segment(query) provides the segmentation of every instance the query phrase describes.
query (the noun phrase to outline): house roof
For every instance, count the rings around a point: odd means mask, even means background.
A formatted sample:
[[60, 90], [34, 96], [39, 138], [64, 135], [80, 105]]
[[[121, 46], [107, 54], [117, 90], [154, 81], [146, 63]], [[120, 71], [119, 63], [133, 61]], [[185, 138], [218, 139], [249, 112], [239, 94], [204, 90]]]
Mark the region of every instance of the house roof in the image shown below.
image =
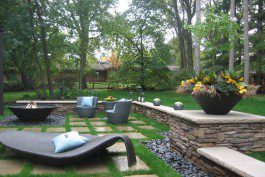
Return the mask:
[[180, 68], [178, 66], [172, 65], [168, 65], [167, 68], [172, 71], [178, 71]]
[[110, 63], [104, 62], [105, 63], [102, 62], [100, 63], [96, 63], [91, 65], [91, 68], [95, 70], [102, 71], [103, 70], [107, 70], [112, 67]]

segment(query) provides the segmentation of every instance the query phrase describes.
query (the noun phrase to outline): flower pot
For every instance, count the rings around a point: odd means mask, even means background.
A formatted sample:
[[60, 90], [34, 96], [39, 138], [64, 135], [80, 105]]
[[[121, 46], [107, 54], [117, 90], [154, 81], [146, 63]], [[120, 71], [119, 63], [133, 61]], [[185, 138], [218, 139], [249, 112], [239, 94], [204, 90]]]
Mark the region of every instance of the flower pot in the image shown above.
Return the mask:
[[112, 110], [115, 104], [115, 102], [109, 102], [103, 101], [102, 103], [105, 110], [105, 111], [108, 110]]
[[235, 105], [240, 101], [242, 97], [238, 95], [234, 94], [224, 95], [226, 94], [217, 94], [216, 96], [212, 97], [210, 95], [206, 94], [203, 95], [195, 96], [194, 97], [196, 101], [200, 106], [206, 114], [220, 115], [224, 115], [230, 112]]

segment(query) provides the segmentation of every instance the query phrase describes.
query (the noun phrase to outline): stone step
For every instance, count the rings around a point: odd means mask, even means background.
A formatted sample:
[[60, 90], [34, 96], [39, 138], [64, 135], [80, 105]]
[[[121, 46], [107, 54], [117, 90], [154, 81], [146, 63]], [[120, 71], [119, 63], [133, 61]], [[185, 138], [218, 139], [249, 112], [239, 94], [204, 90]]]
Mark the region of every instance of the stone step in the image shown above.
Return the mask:
[[265, 173], [265, 163], [261, 161], [255, 159], [237, 151], [230, 149], [226, 147], [209, 147], [205, 148], [199, 148], [197, 151], [199, 154], [218, 164], [235, 173], [241, 176], [248, 177], [264, 177]]

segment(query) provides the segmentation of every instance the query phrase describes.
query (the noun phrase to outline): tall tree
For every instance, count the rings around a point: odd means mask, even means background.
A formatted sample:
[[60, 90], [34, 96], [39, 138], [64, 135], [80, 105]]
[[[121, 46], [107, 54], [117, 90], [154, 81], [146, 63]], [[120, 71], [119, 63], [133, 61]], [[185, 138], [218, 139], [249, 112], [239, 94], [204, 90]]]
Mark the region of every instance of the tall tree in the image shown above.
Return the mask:
[[39, 62], [38, 49], [38, 37], [36, 33], [34, 19], [34, 13], [36, 9], [34, 8], [36, 7], [32, 1], [33, 0], [28, 0], [28, 9], [30, 22], [29, 22], [31, 27], [31, 31], [33, 40], [32, 45], [33, 48], [32, 52], [34, 53], [33, 56], [34, 62], [35, 60], [36, 67], [38, 71], [37, 72], [39, 76], [41, 84], [42, 90], [42, 95], [40, 95], [40, 98], [45, 99], [46, 99], [47, 95], [46, 97], [45, 77], [41, 64], [40, 60]]
[[[62, 0], [54, 0], [51, 7], [57, 11], [58, 17], [64, 24], [77, 40], [79, 48], [78, 54], [80, 58], [80, 70], [79, 85], [80, 89], [86, 89], [87, 87], [86, 77], [87, 57], [89, 48], [91, 45], [92, 39], [99, 35], [100, 29], [99, 22], [103, 20], [108, 14], [108, 9], [114, 4], [115, 0], [66, 0], [68, 1]], [[57, 9], [53, 8], [54, 5]]]
[[41, 32], [42, 46], [43, 50], [44, 58], [46, 65], [47, 74], [48, 84], [50, 96], [54, 97], [54, 93], [52, 80], [51, 63], [48, 53], [47, 39], [46, 26], [43, 17], [43, 12], [41, 4], [39, 0], [36, 0], [36, 6], [37, 14], [40, 26]]
[[249, 8], [248, 0], [243, 0], [243, 11], [244, 27], [244, 81], [247, 85], [249, 82], [250, 67], [249, 50], [249, 21], [248, 14], [249, 16], [249, 11], [248, 7]]
[[[232, 72], [234, 71], [234, 60], [235, 54], [234, 41], [232, 40], [230, 40], [230, 47], [229, 62], [229, 71]], [[236, 7], [235, 4], [235, 0], [230, 0], [230, 16], [231, 20], [234, 20], [235, 18]], [[233, 30], [231, 29], [230, 39], [233, 38]]]
[[3, 95], [3, 58], [4, 60], [3, 55], [3, 46], [4, 48], [3, 44], [4, 30], [2, 25], [0, 22], [0, 115], [3, 115], [4, 113], [4, 102], [3, 98], [4, 100]]
[[[198, 36], [196, 37], [195, 35], [195, 73], [198, 75], [200, 72], [200, 40], [201, 40]], [[196, 22], [198, 25], [201, 21], [201, 0], [196, 0]]]

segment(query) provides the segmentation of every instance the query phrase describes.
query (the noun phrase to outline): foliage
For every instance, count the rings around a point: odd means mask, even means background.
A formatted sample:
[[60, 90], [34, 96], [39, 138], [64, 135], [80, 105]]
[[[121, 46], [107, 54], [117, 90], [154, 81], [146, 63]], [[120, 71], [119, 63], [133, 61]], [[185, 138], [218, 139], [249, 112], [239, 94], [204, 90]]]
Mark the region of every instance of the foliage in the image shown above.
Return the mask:
[[[187, 26], [188, 30], [189, 28], [197, 38], [202, 40], [201, 44], [204, 49], [204, 55], [209, 57], [210, 58], [211, 58], [213, 68], [216, 69], [215, 67], [216, 63], [215, 58], [218, 56], [229, 53], [231, 41], [236, 44], [239, 45], [238, 40], [242, 38], [242, 37], [238, 32], [240, 26], [236, 23], [235, 19], [230, 19], [229, 15], [226, 13], [221, 12], [217, 12], [215, 8], [209, 8], [206, 12], [205, 20], [203, 22], [192, 25]], [[225, 58], [226, 58], [228, 62], [228, 58], [227, 55]]]
[[20, 91], [24, 88], [23, 87], [21, 82], [16, 80], [11, 80], [13, 81], [4, 81], [3, 84], [3, 88], [4, 92], [9, 92]]
[[193, 95], [196, 96], [201, 95], [208, 94], [213, 97], [219, 94], [224, 94], [228, 95], [231, 94], [235, 94], [244, 97], [249, 97], [255, 95], [256, 91], [258, 87], [245, 85], [243, 81], [244, 80], [242, 76], [241, 77], [241, 72], [223, 72], [219, 75], [218, 75], [214, 72], [213, 72], [209, 74], [205, 74], [204, 72], [200, 72], [200, 74], [194, 77], [182, 82], [180, 86], [177, 90], [180, 93], [184, 93], [189, 92]]

